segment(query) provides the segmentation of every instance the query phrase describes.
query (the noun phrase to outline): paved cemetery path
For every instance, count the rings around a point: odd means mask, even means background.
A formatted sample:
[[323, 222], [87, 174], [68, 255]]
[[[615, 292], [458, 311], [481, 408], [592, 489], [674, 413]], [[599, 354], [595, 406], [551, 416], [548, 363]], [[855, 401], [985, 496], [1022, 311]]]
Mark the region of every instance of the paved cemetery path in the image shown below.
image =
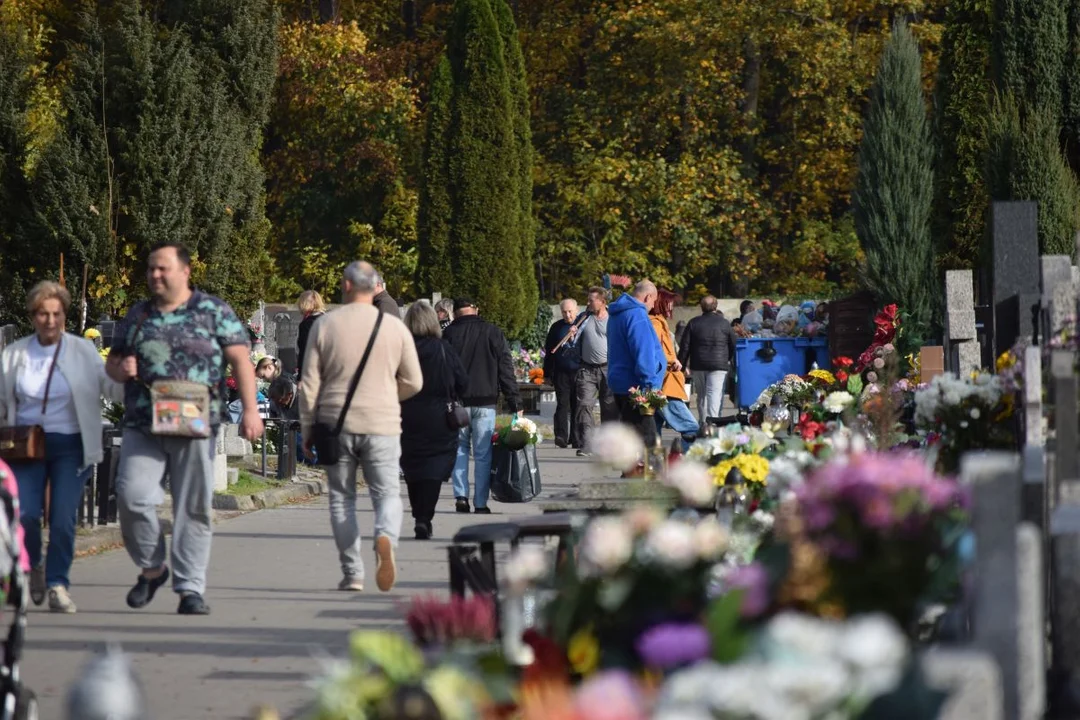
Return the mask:
[[[318, 653], [343, 656], [350, 629], [403, 627], [401, 604], [414, 594], [448, 591], [448, 574], [444, 547], [455, 531], [463, 525], [537, 512], [535, 505], [492, 505], [493, 516], [455, 515], [450, 485], [444, 485], [432, 542], [414, 541], [407, 499], [402, 541], [398, 551], [399, 581], [393, 593], [381, 594], [374, 588], [374, 558], [365, 557], [370, 588], [358, 596], [333, 590], [341, 576], [331, 535], [326, 500], [256, 512], [221, 522], [216, 526], [207, 597], [213, 611], [209, 617], [183, 617], [176, 614], [177, 596], [163, 590], [144, 611], [128, 610], [124, 597], [138, 575], [123, 550], [76, 561], [72, 574], [72, 593], [80, 611], [74, 616], [53, 615], [37, 607], [32, 610], [23, 670], [26, 682], [42, 699], [42, 718], [63, 719], [66, 692], [89, 656], [114, 640], [133, 658], [136, 671], [149, 692], [150, 720], [221, 720], [251, 717], [251, 708], [262, 703], [275, 706], [287, 719], [313, 697], [304, 681], [319, 669]], [[545, 442], [539, 453], [546, 494], [564, 492], [594, 471], [587, 461]], [[365, 491], [361, 493], [359, 521], [369, 543], [374, 516]]]

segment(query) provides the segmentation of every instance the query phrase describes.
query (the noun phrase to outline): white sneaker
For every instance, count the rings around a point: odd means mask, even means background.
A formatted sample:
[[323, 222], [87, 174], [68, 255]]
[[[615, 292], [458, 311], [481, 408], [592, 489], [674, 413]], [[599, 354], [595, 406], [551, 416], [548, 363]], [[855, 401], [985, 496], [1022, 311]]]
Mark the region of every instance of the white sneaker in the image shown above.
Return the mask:
[[348, 592], [363, 592], [363, 579], [357, 575], [345, 575], [338, 585], [338, 590]]
[[30, 592], [31, 599], [35, 605], [41, 605], [45, 600], [47, 591], [46, 582], [45, 567], [43, 563], [31, 569], [29, 578]]
[[69, 594], [68, 589], [62, 586], [53, 586], [48, 589], [49, 608], [51, 612], [60, 613], [72, 614], [76, 613], [77, 609]]

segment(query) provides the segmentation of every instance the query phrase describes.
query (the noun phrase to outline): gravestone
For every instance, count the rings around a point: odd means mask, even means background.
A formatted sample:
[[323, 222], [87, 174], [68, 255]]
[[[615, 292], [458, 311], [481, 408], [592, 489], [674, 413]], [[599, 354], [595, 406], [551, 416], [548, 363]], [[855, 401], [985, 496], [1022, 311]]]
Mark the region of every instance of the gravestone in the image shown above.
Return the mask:
[[919, 364], [920, 370], [920, 378], [921, 382], [927, 384], [935, 377], [945, 373], [945, 365], [944, 348], [937, 346], [921, 347]]
[[1019, 719], [1024, 720], [1038, 720], [1044, 716], [1046, 705], [1046, 656], [1044, 604], [1043, 537], [1039, 529], [1028, 523], [1022, 523], [1016, 530], [1017, 555], [1018, 621], [1018, 675]]
[[972, 270], [948, 270], [946, 274], [946, 302], [945, 335], [946, 368], [962, 375], [981, 367], [981, 350], [977, 335], [974, 296], [973, 274]]
[[291, 312], [279, 312], [273, 316], [276, 357], [281, 360], [285, 372], [293, 372], [299, 363], [296, 350], [300, 320]]
[[262, 341], [257, 340], [253, 342], [253, 351], [257, 354], [275, 356], [275, 353], [270, 350], [269, 334], [266, 321], [265, 304], [260, 301], [258, 308], [249, 320], [249, 326], [255, 331], [262, 335]]
[[1038, 304], [1040, 293], [1040, 264], [1038, 252], [1038, 229], [1037, 202], [996, 202], [992, 204], [991, 218], [993, 257], [992, 305], [994, 309], [994, 354], [999, 355], [1012, 347], [1020, 336], [1032, 337], [1034, 330], [1032, 307]]
[[1041, 528], [1046, 528], [1046, 453], [1043, 423], [1043, 412], [1042, 393], [1043, 389], [1041, 349], [1037, 346], [1030, 346], [1024, 349], [1021, 400], [1024, 435], [1022, 439], [1023, 518]]
[[949, 693], [938, 720], [1006, 720], [1003, 711], [1003, 691], [1001, 673], [993, 657], [987, 653], [966, 649], [958, 649], [935, 647], [920, 655], [921, 665], [929, 686]]
[[974, 647], [992, 655], [1001, 669], [1005, 718], [1017, 718], [1019, 703], [1018, 632], [1019, 595], [1017, 573], [1017, 528], [1020, 518], [1020, 462], [1014, 453], [988, 451], [966, 453], [961, 460], [961, 478], [972, 489], [972, 525], [976, 540], [976, 553], [972, 618]]
[[213, 464], [214, 476], [214, 491], [225, 491], [228, 487], [228, 471], [226, 450], [225, 446], [226, 426], [219, 426], [215, 440], [215, 452]]
[[875, 330], [874, 318], [876, 310], [876, 301], [872, 292], [862, 292], [843, 299], [829, 302], [829, 328], [828, 337], [830, 357], [834, 358], [841, 357], [857, 358], [873, 341]]

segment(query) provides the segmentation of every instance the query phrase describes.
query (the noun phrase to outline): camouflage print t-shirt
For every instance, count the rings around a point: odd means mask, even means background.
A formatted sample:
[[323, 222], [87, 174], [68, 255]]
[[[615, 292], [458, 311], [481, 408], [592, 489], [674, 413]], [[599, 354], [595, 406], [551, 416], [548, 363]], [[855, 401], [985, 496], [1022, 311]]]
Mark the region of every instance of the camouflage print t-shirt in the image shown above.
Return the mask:
[[118, 329], [112, 351], [126, 356], [134, 350], [138, 364], [138, 381], [128, 381], [125, 388], [125, 427], [149, 427], [151, 423], [150, 385], [157, 380], [182, 380], [200, 383], [210, 387], [210, 417], [213, 424], [227, 421], [224, 348], [235, 345], [249, 345], [249, 333], [232, 308], [220, 299], [196, 290], [186, 304], [169, 313], [161, 313], [151, 300], [140, 302], [130, 310]]

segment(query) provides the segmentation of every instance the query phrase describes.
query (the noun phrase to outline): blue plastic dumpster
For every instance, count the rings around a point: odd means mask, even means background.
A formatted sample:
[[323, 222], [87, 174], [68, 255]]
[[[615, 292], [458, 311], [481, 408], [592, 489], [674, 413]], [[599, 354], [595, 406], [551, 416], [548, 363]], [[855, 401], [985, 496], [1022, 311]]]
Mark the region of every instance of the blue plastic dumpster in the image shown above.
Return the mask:
[[736, 374], [738, 386], [738, 399], [740, 407], [749, 407], [754, 404], [763, 390], [770, 385], [781, 380], [787, 374], [805, 375], [809, 370], [806, 348], [795, 345], [801, 338], [780, 337], [776, 338], [757, 338], [739, 339], [736, 343]]
[[816, 363], [818, 368], [824, 370], [831, 370], [831, 359], [827, 337], [817, 337], [813, 338], [798, 338], [795, 345], [807, 354], [807, 366], [808, 370]]

